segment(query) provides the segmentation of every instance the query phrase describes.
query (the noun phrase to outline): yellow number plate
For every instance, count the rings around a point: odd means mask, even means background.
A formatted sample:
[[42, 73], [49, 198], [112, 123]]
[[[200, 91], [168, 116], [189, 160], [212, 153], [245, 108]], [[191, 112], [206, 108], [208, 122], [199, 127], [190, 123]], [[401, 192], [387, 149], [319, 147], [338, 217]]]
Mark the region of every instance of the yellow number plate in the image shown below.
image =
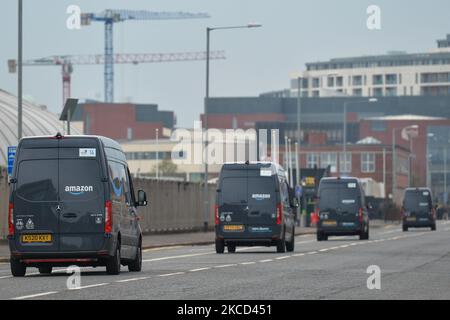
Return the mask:
[[407, 221], [416, 221], [416, 217], [407, 217]]
[[329, 226], [336, 226], [337, 224], [337, 222], [335, 221], [329, 220], [331, 221], [324, 221], [323, 220], [322, 225]]
[[225, 225], [224, 227], [224, 231], [232, 231], [239, 232], [244, 230], [244, 226], [242, 225]]
[[52, 242], [52, 235], [50, 234], [30, 234], [26, 235], [22, 235], [21, 239], [23, 243], [45, 243]]

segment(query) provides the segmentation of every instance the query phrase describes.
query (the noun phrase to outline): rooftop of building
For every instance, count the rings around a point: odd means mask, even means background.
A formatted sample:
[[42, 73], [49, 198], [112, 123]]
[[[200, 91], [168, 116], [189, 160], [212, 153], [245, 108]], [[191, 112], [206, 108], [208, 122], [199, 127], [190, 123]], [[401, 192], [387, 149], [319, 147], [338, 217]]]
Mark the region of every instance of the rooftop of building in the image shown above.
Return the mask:
[[447, 120], [446, 118], [440, 117], [435, 117], [419, 115], [408, 114], [404, 114], [402, 115], [392, 115], [376, 117], [370, 117], [362, 119], [364, 120], [373, 120], [392, 121], [434, 121]]
[[[41, 106], [23, 99], [23, 136], [37, 136], [54, 135], [58, 132], [64, 133], [64, 126], [62, 121], [60, 121], [57, 115], [47, 110], [46, 106]], [[7, 146], [16, 146], [18, 142], [18, 102], [16, 96], [6, 91], [0, 89], [0, 165], [5, 166], [7, 162]], [[78, 133], [76, 129], [72, 127], [72, 133]]]

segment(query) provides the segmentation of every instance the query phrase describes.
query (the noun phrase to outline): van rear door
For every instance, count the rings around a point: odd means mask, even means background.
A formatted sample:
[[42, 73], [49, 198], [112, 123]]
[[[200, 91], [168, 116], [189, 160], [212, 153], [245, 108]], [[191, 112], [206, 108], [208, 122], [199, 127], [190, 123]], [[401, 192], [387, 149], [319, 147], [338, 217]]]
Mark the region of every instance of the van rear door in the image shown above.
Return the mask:
[[319, 204], [320, 213], [326, 217], [322, 223], [325, 226], [340, 226], [349, 227], [356, 226], [359, 222], [359, 210], [361, 206], [360, 192], [358, 183], [355, 181], [344, 181], [326, 181], [320, 185]]
[[102, 155], [97, 139], [62, 139], [60, 145], [59, 174], [59, 193], [61, 210], [59, 215], [60, 219], [60, 250], [65, 252], [72, 251], [97, 251], [102, 248], [104, 241], [105, 188], [102, 180], [103, 176]]
[[[219, 218], [224, 231], [234, 232], [232, 231], [241, 232], [245, 231], [248, 220], [248, 212], [247, 189], [247, 170], [234, 170], [232, 175], [226, 175], [221, 182], [221, 191], [219, 197]], [[232, 229], [238, 227], [241, 229]]]
[[430, 192], [427, 190], [408, 190], [405, 192], [404, 205], [403, 203], [404, 208], [408, 214], [407, 220], [413, 222], [428, 221], [430, 214], [432, 211], [432, 201]]
[[59, 219], [57, 210], [58, 200], [57, 189], [58, 191], [58, 155], [57, 140], [51, 140], [44, 146], [37, 144], [33, 141], [27, 141], [22, 143], [19, 149], [15, 171], [16, 181], [13, 194], [15, 237], [15, 246], [19, 252], [54, 252], [58, 250], [59, 246]]
[[276, 221], [276, 207], [277, 203], [276, 184], [276, 180], [275, 176], [260, 176], [259, 170], [250, 170], [248, 181], [248, 205], [249, 209], [248, 214], [248, 224], [251, 231], [256, 233], [261, 232], [269, 232], [273, 230], [264, 227], [273, 225]]

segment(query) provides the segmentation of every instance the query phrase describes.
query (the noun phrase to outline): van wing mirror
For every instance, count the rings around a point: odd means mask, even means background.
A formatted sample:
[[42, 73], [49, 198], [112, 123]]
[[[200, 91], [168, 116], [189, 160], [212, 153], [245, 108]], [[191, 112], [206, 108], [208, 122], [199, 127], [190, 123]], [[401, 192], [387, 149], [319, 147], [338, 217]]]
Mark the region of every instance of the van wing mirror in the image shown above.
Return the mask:
[[147, 199], [147, 197], [145, 191], [141, 190], [139, 190], [138, 193], [138, 201], [137, 205], [140, 206], [146, 206], [148, 204]]

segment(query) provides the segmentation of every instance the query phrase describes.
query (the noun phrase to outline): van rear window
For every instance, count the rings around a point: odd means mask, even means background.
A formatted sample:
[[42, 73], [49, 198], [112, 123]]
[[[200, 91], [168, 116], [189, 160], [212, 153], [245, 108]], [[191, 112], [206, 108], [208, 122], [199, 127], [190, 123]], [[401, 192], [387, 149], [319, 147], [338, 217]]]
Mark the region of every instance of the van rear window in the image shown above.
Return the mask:
[[221, 195], [222, 203], [233, 204], [238, 204], [247, 203], [247, 179], [238, 177], [231, 177], [229, 178], [224, 178], [222, 181], [221, 191]]
[[101, 172], [99, 164], [96, 160], [78, 159], [61, 159], [59, 164], [60, 172], [59, 177], [60, 183], [59, 187], [61, 200], [68, 200], [72, 201], [83, 200], [83, 201], [96, 198], [103, 192], [103, 186], [101, 182]]
[[404, 201], [404, 208], [407, 210], [427, 210], [432, 207], [432, 202], [430, 193], [427, 191], [417, 190], [419, 191], [406, 191]]
[[360, 207], [360, 193], [357, 187], [345, 182], [340, 183], [328, 183], [324, 184], [320, 187], [319, 202], [319, 206], [321, 210], [333, 209], [333, 210], [338, 208], [352, 210]]
[[24, 161], [20, 162], [18, 170], [16, 195], [24, 199], [30, 201], [57, 201], [57, 188], [58, 184], [57, 177], [58, 160], [31, 160], [29, 161]]

